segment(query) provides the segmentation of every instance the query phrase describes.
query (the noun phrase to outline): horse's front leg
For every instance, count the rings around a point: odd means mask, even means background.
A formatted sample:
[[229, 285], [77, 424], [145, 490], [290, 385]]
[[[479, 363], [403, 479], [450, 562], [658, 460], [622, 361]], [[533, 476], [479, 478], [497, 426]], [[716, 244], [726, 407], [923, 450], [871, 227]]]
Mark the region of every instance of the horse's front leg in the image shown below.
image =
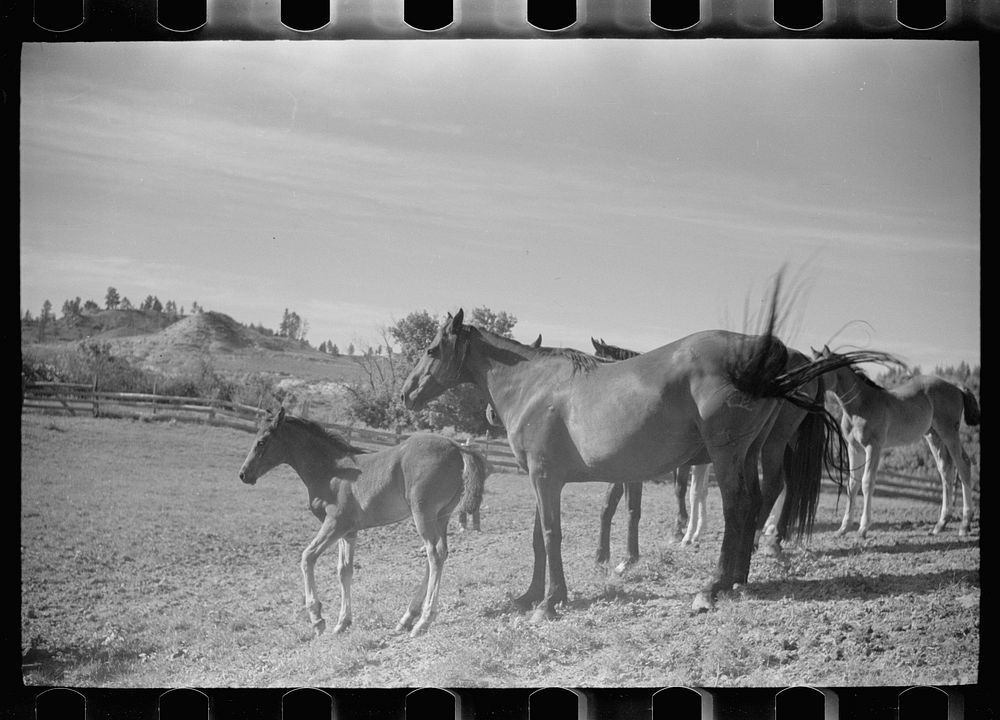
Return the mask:
[[942, 434], [942, 439], [956, 469], [962, 485], [963, 512], [959, 532], [960, 536], [968, 535], [971, 530], [971, 523], [973, 516], [973, 509], [971, 463], [970, 459], [961, 444], [957, 430], [953, 433]]
[[691, 478], [692, 468], [689, 464], [674, 469], [675, 485], [674, 489], [677, 508], [677, 514], [673, 534], [673, 540], [680, 541], [684, 536], [689, 523], [688, 500], [688, 490]]
[[327, 514], [318, 533], [302, 553], [300, 566], [304, 583], [305, 603], [314, 631], [318, 637], [325, 629], [325, 621], [322, 617], [322, 603], [316, 598], [315, 577], [314, 569], [317, 559], [332, 543], [338, 541], [343, 532], [338, 533], [337, 521], [333, 515]]
[[546, 555], [539, 508], [536, 501], [536, 509], [533, 536], [533, 563], [532, 580], [526, 592], [512, 601], [518, 610], [527, 611], [543, 598], [545, 587]]
[[625, 483], [609, 483], [605, 495], [604, 502], [601, 512], [598, 545], [595, 558], [597, 564], [606, 564], [610, 558], [610, 531], [614, 514], [625, 489]]
[[616, 568], [616, 572], [621, 574], [630, 566], [636, 563], [639, 558], [639, 525], [641, 518], [641, 509], [643, 489], [643, 482], [633, 482], [625, 485], [625, 492], [628, 510], [627, 549], [628, 556]]
[[545, 557], [548, 565], [548, 589], [532, 616], [532, 623], [545, 619], [553, 619], [557, 618], [556, 605], [569, 599], [564, 574], [561, 553], [561, 501], [562, 481], [554, 478], [545, 471], [532, 470], [531, 475], [535, 491], [543, 541]]
[[339, 541], [338, 572], [341, 588], [341, 611], [336, 625], [333, 630], [336, 635], [348, 629], [352, 623], [351, 592], [351, 587], [353, 575], [354, 557], [357, 537], [357, 533], [349, 533]]
[[438, 523], [438, 532], [436, 537], [430, 536], [425, 537], [425, 549], [428, 565], [428, 575], [426, 593], [423, 602], [423, 608], [417, 621], [412, 628], [411, 637], [415, 637], [425, 632], [436, 614], [440, 582], [445, 562], [448, 556], [447, 533], [447, 517]]
[[875, 443], [871, 443], [865, 447], [866, 459], [862, 484], [863, 501], [861, 518], [858, 530], [858, 534], [861, 538], [865, 538], [870, 527], [874, 486], [880, 462], [881, 446]]

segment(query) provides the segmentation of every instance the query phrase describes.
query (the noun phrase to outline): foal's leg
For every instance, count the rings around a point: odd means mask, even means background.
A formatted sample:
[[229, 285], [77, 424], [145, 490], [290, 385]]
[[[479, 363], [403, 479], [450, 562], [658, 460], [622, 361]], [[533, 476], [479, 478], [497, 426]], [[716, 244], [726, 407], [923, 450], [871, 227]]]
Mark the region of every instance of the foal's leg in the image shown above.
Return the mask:
[[881, 446], [875, 443], [870, 443], [865, 447], [866, 459], [862, 484], [863, 499], [862, 514], [858, 530], [859, 537], [865, 538], [867, 534], [871, 520], [874, 485], [880, 462]]
[[934, 458], [942, 482], [941, 507], [939, 519], [930, 534], [936, 534], [942, 531], [950, 518], [950, 511], [952, 499], [951, 484], [955, 476], [956, 468], [947, 449], [935, 431], [931, 429], [924, 437]]
[[971, 463], [969, 457], [962, 447], [957, 424], [951, 432], [939, 427], [938, 432], [956, 468], [962, 484], [963, 512], [959, 532], [960, 537], [970, 533], [973, 514], [971, 468]]
[[853, 440], [848, 440], [849, 475], [848, 480], [848, 487], [845, 511], [841, 525], [836, 534], [841, 536], [847, 533], [850, 523], [856, 494], [861, 485], [863, 475], [866, 465], [863, 448]]
[[522, 611], [527, 611], [543, 598], [545, 587], [546, 554], [539, 509], [536, 502], [536, 508], [533, 537], [533, 563], [532, 580], [526, 592], [512, 601], [516, 608]]
[[638, 538], [641, 515], [641, 508], [643, 489], [643, 482], [625, 483], [625, 492], [627, 503], [628, 513], [627, 548], [628, 557], [615, 568], [617, 573], [622, 573], [631, 565], [637, 562], [639, 558], [639, 542]]
[[780, 554], [782, 541], [785, 528], [777, 528], [776, 502], [783, 491], [786, 479], [784, 475], [784, 457], [787, 445], [776, 446], [778, 443], [765, 443], [761, 451], [762, 478], [761, 483], [761, 510], [758, 516], [754, 547], [759, 548], [761, 536], [769, 536], [769, 540], [764, 545], [763, 551], [767, 554]]
[[351, 588], [353, 574], [354, 556], [357, 537], [357, 533], [349, 533], [339, 541], [338, 571], [341, 587], [341, 611], [336, 625], [333, 629], [334, 634], [341, 633], [352, 625]]
[[328, 514], [324, 520], [318, 533], [302, 553], [300, 566], [303, 577], [305, 594], [305, 602], [315, 634], [320, 635], [325, 629], [325, 621], [321, 615], [322, 603], [316, 598], [314, 568], [318, 557], [334, 542], [344, 533], [338, 533], [337, 523], [334, 517]]
[[[411, 632], [411, 637], [415, 637], [426, 631], [430, 623], [436, 615], [437, 604], [440, 582], [444, 564], [448, 556], [447, 535], [447, 517], [440, 522], [428, 521], [427, 526], [433, 526], [434, 531], [425, 536], [425, 548], [428, 565], [428, 577], [426, 593], [423, 602], [423, 609]], [[425, 527], [424, 531], [430, 531], [433, 527]], [[420, 522], [417, 529], [420, 530]]]
[[625, 483], [609, 483], [605, 495], [604, 502], [600, 516], [600, 524], [598, 546], [595, 559], [598, 564], [603, 564], [608, 562], [610, 558], [610, 531], [613, 517], [616, 511], [619, 502], [625, 490]]
[[689, 521], [689, 514], [687, 504], [688, 489], [691, 478], [692, 465], [685, 465], [675, 469], [675, 497], [677, 504], [677, 515], [673, 534], [674, 540], [679, 541], [684, 537]]
[[[428, 561], [424, 568], [424, 572], [423, 579], [417, 583], [413, 592], [407, 609], [398, 622], [395, 629], [398, 632], [407, 632], [411, 630], [416, 619], [421, 615], [426, 597], [429, 577], [430, 565]], [[427, 548], [425, 542], [425, 553]]]

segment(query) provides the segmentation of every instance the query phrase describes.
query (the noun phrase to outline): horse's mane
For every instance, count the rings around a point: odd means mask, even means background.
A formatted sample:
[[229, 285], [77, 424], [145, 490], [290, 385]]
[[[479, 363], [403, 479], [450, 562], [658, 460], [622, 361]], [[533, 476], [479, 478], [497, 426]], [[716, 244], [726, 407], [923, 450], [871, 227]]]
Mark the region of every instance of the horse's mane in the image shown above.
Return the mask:
[[326, 441], [330, 443], [339, 451], [343, 453], [352, 455], [369, 453], [371, 451], [354, 446], [337, 432], [328, 429], [317, 422], [296, 416], [286, 415], [283, 422], [291, 423], [303, 429], [315, 437]]
[[600, 358], [601, 356], [615, 360], [625, 360], [642, 354], [637, 351], [620, 347], [606, 343], [603, 339], [597, 340], [591, 337], [592, 343]]
[[604, 363], [601, 359], [582, 351], [571, 348], [559, 348], [542, 346], [534, 347], [520, 342], [512, 338], [506, 337], [477, 326], [468, 326], [486, 336], [521, 348], [552, 357], [561, 357], [571, 360], [574, 373], [580, 372], [585, 373]]

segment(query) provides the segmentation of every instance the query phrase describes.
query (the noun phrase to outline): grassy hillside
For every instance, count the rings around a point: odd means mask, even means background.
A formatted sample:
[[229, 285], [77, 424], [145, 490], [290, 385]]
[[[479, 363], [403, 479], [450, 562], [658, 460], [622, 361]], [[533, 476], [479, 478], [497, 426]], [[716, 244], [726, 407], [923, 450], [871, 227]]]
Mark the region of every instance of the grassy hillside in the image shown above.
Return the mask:
[[[299, 341], [265, 334], [241, 324], [226, 314], [213, 312], [177, 317], [151, 311], [129, 310], [111, 310], [78, 316], [71, 321], [49, 321], [43, 342], [38, 342], [37, 325], [22, 323], [22, 362], [25, 367], [45, 367], [61, 380], [73, 382], [91, 382], [94, 375], [92, 352], [82, 348], [100, 348], [116, 359], [145, 374], [149, 385], [158, 377], [158, 388], [177, 385], [186, 379], [201, 389], [223, 382], [246, 387], [247, 399], [255, 403], [260, 394], [255, 388], [262, 386], [279, 390], [285, 403], [301, 410], [307, 403], [313, 416], [328, 420], [345, 421], [342, 383], [357, 380], [361, 369], [352, 357], [328, 355]], [[150, 391], [151, 387], [128, 387], [111, 389]]]

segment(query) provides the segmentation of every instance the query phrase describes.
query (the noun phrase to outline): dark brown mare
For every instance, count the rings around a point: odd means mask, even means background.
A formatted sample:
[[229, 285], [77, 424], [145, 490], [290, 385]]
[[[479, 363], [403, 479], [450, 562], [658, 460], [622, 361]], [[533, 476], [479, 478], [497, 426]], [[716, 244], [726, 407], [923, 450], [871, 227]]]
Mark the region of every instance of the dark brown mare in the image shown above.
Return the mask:
[[[930, 448], [942, 481], [942, 500], [939, 518], [931, 533], [935, 534], [944, 529], [950, 517], [952, 485], [956, 472], [961, 483], [963, 506], [959, 535], [969, 534], [973, 513], [973, 504], [970, 461], [961, 443], [959, 430], [962, 419], [970, 426], [979, 425], [981, 413], [978, 401], [971, 391], [948, 380], [935, 376], [917, 375], [897, 387], [886, 389], [868, 378], [860, 369], [844, 367], [832, 374], [829, 390], [837, 397], [842, 409], [841, 429], [848, 442], [851, 471], [846, 509], [838, 534], [845, 534], [849, 527], [857, 490], [862, 487], [863, 504], [858, 533], [863, 538], [870, 527], [873, 492], [882, 451], [888, 448], [908, 445], [924, 439]], [[839, 357], [825, 346], [822, 351], [813, 351], [815, 357], [825, 359]]]
[[[787, 349], [775, 335], [777, 284], [763, 334], [752, 336], [721, 330], [703, 331], [625, 361], [607, 364], [579, 351], [536, 348], [463, 324], [463, 311], [448, 316], [403, 385], [402, 397], [408, 407], [418, 408], [451, 387], [466, 382], [475, 384], [492, 404], [507, 429], [510, 446], [521, 467], [526, 467], [537, 498], [533, 538], [534, 568], [528, 590], [513, 602], [525, 610], [538, 603], [533, 619], [556, 617], [556, 605], [568, 598], [561, 553], [561, 492], [565, 482], [633, 482], [654, 479], [708, 451], [721, 492], [725, 527], [718, 567], [693, 602], [694, 609], [710, 609], [718, 592], [747, 581], [761, 498], [756, 460], [783, 398], [808, 410], [820, 429], [796, 443], [793, 452], [822, 461], [829, 438], [840, 452], [846, 452], [840, 432], [818, 398], [797, 392], [803, 385], [836, 368], [856, 362], [852, 355], [812, 361], [794, 367]], [[800, 528], [810, 530], [820, 489], [818, 482], [797, 505]]]
[[424, 544], [427, 559], [423, 580], [417, 584], [408, 608], [396, 627], [397, 631], [410, 631], [413, 637], [425, 631], [435, 615], [440, 577], [448, 554], [447, 529], [450, 514], [460, 501], [465, 512], [475, 512], [481, 501], [485, 476], [484, 460], [480, 454], [440, 435], [413, 434], [398, 445], [372, 453], [357, 447], [317, 423], [285, 414], [284, 407], [265, 419], [238, 474], [241, 481], [252, 485], [268, 471], [281, 464], [291, 465], [308, 489], [309, 508], [323, 526], [302, 553], [301, 566], [305, 590], [305, 602], [316, 636], [325, 629], [321, 603], [316, 597], [314, 570], [317, 559], [329, 546], [339, 541], [338, 574], [341, 586], [341, 610], [334, 632], [340, 633], [351, 625], [351, 586], [358, 530], [397, 523], [411, 516]]

